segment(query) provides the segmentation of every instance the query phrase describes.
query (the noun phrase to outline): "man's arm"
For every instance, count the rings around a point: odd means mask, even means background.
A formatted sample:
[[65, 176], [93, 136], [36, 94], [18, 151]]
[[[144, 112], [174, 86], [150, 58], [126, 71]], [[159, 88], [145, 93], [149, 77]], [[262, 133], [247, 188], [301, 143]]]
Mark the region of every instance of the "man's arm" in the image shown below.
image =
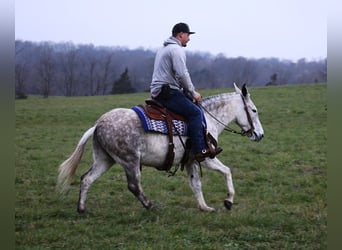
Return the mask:
[[180, 48], [177, 50], [175, 50], [172, 58], [173, 64], [173, 68], [175, 72], [177, 78], [182, 88], [193, 96], [195, 95], [195, 88], [191, 80], [186, 64], [186, 56], [184, 51]]

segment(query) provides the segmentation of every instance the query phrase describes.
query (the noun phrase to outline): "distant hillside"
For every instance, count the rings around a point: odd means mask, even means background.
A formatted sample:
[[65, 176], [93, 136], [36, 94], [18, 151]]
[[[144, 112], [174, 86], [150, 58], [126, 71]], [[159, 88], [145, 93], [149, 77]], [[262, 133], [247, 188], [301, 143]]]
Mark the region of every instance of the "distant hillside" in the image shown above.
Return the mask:
[[[143, 92], [148, 90], [153, 70], [154, 59], [156, 51], [141, 49], [130, 50], [122, 47], [96, 47], [91, 44], [85, 45], [76, 45], [72, 43], [57, 43], [45, 42], [39, 43], [17, 40], [15, 44], [15, 81], [16, 97], [23, 98], [30, 94], [42, 95], [46, 97], [58, 95], [63, 96], [83, 96], [106, 95], [117, 89], [114, 85], [120, 83], [120, 78], [124, 73], [129, 82], [126, 93], [133, 91]], [[234, 58], [229, 58], [223, 55], [213, 55], [206, 53], [187, 53], [187, 63], [193, 82], [197, 88], [207, 89], [231, 87], [233, 83], [246, 83], [250, 86], [276, 85], [319, 82], [327, 82], [327, 60], [309, 61], [303, 58], [295, 62], [271, 58], [251, 59], [242, 57]], [[125, 89], [120, 88], [120, 92], [125, 92]]]

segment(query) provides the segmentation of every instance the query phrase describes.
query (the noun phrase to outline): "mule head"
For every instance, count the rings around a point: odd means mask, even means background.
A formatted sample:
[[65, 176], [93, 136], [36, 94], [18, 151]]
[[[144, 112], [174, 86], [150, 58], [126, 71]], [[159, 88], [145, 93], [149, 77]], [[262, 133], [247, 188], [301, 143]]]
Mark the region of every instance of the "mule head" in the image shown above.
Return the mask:
[[257, 109], [250, 97], [250, 95], [246, 86], [246, 84], [244, 84], [241, 90], [239, 89], [235, 83], [234, 84], [234, 85], [236, 93], [240, 94], [241, 98], [241, 107], [240, 111], [237, 116], [236, 121], [237, 123], [248, 137], [252, 140], [255, 141], [259, 141], [263, 138], [264, 134], [263, 128], [259, 119], [259, 117]]

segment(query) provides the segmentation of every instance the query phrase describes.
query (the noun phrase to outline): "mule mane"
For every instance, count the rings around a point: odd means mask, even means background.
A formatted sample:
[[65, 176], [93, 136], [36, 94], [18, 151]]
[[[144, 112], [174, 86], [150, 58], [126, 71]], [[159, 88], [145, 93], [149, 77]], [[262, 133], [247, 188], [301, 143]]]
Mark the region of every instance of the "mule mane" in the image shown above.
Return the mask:
[[237, 93], [233, 92], [229, 93], [224, 93], [211, 96], [207, 97], [203, 99], [202, 100], [202, 105], [206, 108], [211, 109], [215, 107], [213, 106], [220, 106], [228, 100], [234, 97], [239, 96]]

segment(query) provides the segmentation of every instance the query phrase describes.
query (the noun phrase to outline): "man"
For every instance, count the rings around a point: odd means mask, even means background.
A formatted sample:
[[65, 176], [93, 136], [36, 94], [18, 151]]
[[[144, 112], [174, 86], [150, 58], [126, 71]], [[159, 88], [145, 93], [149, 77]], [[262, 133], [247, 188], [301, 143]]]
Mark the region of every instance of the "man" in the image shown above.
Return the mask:
[[158, 101], [171, 111], [182, 115], [188, 119], [189, 125], [189, 134], [195, 159], [199, 162], [203, 161], [207, 157], [213, 158], [223, 150], [220, 148], [215, 148], [214, 152], [210, 152], [210, 151], [206, 144], [203, 132], [202, 121], [202, 109], [196, 104], [200, 104], [202, 97], [195, 89], [190, 77], [186, 64], [186, 54], [182, 47], [186, 47], [188, 42], [190, 41], [190, 34], [194, 34], [196, 32], [191, 32], [188, 25], [184, 23], [177, 23], [172, 30], [172, 36], [163, 43], [164, 47], [158, 51], [155, 59], [154, 68], [150, 89], [152, 98]]

